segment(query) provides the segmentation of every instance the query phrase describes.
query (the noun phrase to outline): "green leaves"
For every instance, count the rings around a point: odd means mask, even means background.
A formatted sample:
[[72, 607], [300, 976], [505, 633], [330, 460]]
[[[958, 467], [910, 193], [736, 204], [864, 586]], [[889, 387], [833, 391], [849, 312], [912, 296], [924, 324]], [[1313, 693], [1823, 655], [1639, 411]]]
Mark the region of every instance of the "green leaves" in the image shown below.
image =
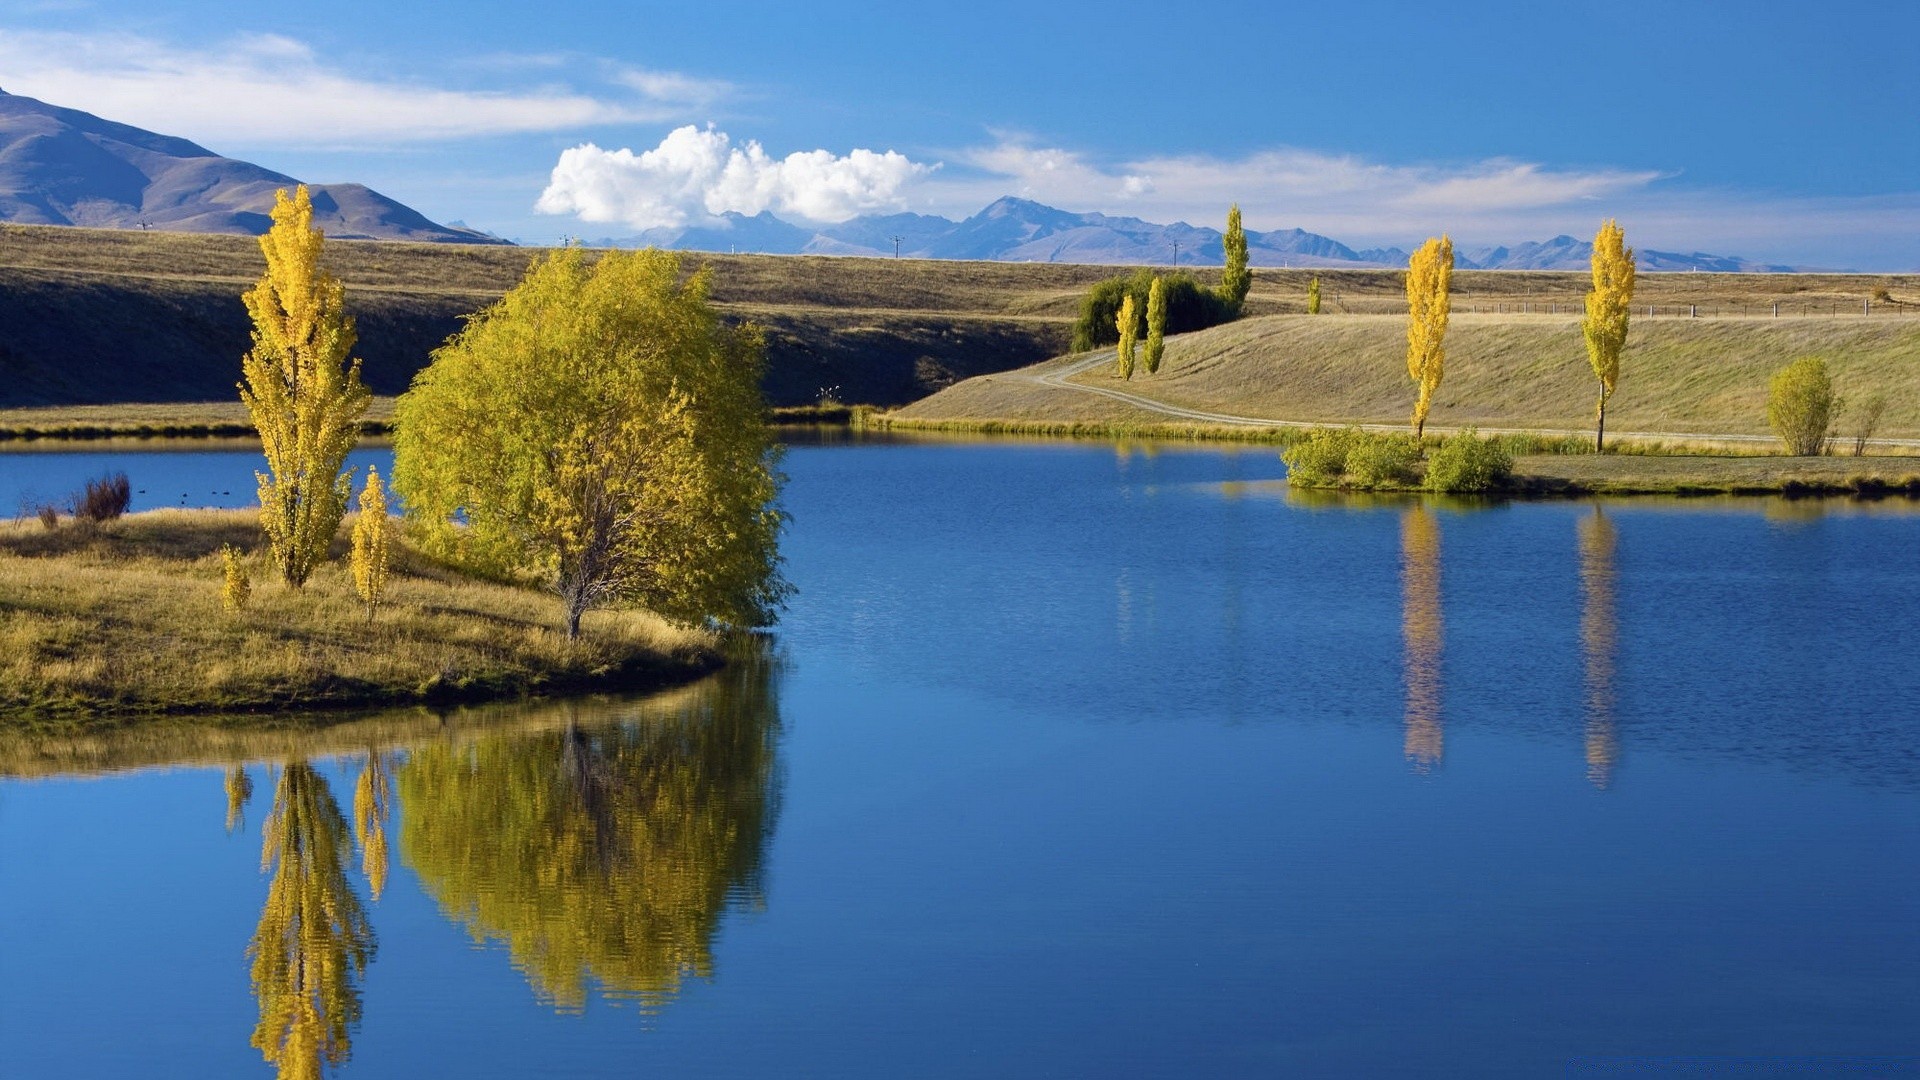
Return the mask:
[[678, 621], [753, 626], [771, 623], [789, 590], [778, 574], [778, 476], [759, 391], [763, 344], [756, 328], [724, 326], [708, 301], [709, 269], [684, 277], [678, 255], [660, 251], [612, 252], [593, 260], [570, 248], [533, 263], [522, 282], [441, 348], [396, 407], [394, 484], [432, 553], [486, 573], [542, 579], [563, 597], [570, 637], [587, 609], [610, 602], [637, 602]]

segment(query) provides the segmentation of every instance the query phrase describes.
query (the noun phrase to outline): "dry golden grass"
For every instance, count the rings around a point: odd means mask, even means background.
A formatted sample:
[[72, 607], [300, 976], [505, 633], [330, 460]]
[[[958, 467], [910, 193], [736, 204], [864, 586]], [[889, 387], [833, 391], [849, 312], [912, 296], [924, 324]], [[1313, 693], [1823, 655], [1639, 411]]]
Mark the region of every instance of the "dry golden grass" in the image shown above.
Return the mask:
[[[1883, 392], [1890, 403], [1878, 433], [1887, 438], [1920, 438], [1920, 317], [1656, 319], [1635, 322], [1608, 417], [1609, 432], [1662, 432], [1705, 435], [1766, 435], [1767, 376], [1794, 358], [1812, 354], [1826, 357], [1841, 395], [1858, 400]], [[1414, 394], [1405, 372], [1402, 316], [1257, 317], [1170, 340], [1161, 372], [1119, 381], [1108, 365], [1073, 377], [1079, 384], [1117, 389], [1181, 408], [1308, 423], [1406, 423]], [[1577, 320], [1570, 317], [1457, 315], [1448, 336], [1447, 370], [1430, 425], [1578, 431], [1591, 427], [1597, 385], [1587, 365]], [[1031, 379], [1064, 363], [1059, 359], [1023, 370], [969, 380], [897, 412], [903, 419], [1146, 422], [1155, 414], [1101, 396], [1042, 386]], [[1843, 414], [1836, 433], [1851, 430]]]
[[[391, 600], [370, 624], [341, 566], [328, 567], [299, 592], [279, 584], [264, 553], [254, 511], [169, 511], [138, 514], [91, 529], [69, 524], [52, 531], [27, 520], [0, 523], [0, 712], [18, 725], [40, 719], [112, 713], [251, 711], [507, 696], [603, 687], [642, 687], [682, 680], [717, 663], [720, 642], [707, 632], [674, 626], [644, 611], [594, 612], [571, 644], [558, 630], [558, 603], [538, 590], [470, 579], [400, 550], [389, 586]], [[235, 615], [222, 610], [220, 548], [227, 543], [247, 550], [255, 588], [250, 608]]]

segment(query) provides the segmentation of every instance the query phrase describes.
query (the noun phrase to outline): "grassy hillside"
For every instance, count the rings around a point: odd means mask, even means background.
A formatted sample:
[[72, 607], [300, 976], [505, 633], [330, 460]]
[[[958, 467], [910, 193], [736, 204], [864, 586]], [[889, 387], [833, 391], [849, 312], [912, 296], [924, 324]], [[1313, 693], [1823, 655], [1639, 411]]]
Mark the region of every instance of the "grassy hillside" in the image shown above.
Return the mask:
[[[1884, 392], [1890, 404], [1880, 434], [1891, 437], [1920, 437], [1920, 317], [1890, 314], [1882, 316], [1643, 318], [1634, 322], [1617, 392], [1609, 408], [1609, 430], [1764, 435], [1767, 377], [1793, 358], [1812, 354], [1827, 357], [1840, 393], [1856, 401]], [[1259, 317], [1170, 340], [1162, 370], [1123, 383], [1105, 366], [1072, 377], [1077, 384], [1118, 389], [1180, 407], [1282, 420], [1336, 423], [1404, 423], [1414, 395], [1405, 371], [1404, 319], [1394, 316]], [[1597, 386], [1587, 365], [1578, 320], [1572, 316], [1456, 315], [1449, 333], [1447, 371], [1429, 420], [1432, 425], [1581, 429], [1591, 426]], [[1037, 384], [1025, 372], [969, 381], [901, 411], [900, 416], [925, 419], [1140, 420], [1154, 415], [1113, 400]]]
[[[239, 297], [263, 268], [257, 244], [249, 237], [0, 225], [0, 407], [229, 400], [249, 329]], [[969, 376], [1015, 368], [1061, 352], [1084, 288], [1123, 267], [748, 255], [700, 255], [716, 266], [716, 299], [728, 314], [764, 324], [769, 336], [768, 398], [775, 405], [811, 404], [830, 388], [841, 401], [901, 405]], [[349, 305], [358, 320], [367, 382], [377, 394], [397, 394], [464, 316], [495, 299], [519, 278], [536, 249], [382, 242], [336, 242], [328, 246], [328, 262], [347, 284]], [[1896, 302], [1883, 310], [1920, 310], [1920, 278], [1871, 276], [1648, 274], [1641, 277], [1639, 302], [1675, 311], [1694, 303], [1705, 313], [1783, 303], [1786, 310], [1858, 310], [1861, 300], [1885, 288]], [[1586, 287], [1582, 274], [1464, 272], [1455, 277], [1457, 310], [1570, 309]], [[1399, 276], [1391, 271], [1320, 271], [1331, 312], [1398, 312], [1403, 304]], [[1301, 311], [1310, 271], [1258, 270], [1248, 308], [1252, 316]], [[1218, 271], [1194, 271], [1210, 284]]]

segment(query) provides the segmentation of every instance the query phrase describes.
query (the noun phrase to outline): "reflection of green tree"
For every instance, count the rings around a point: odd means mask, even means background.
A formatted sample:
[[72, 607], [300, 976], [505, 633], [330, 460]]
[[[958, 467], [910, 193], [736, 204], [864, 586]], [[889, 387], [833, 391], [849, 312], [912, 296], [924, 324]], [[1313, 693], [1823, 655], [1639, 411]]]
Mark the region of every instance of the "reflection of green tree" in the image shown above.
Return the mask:
[[774, 734], [777, 722], [766, 665], [742, 661], [672, 709], [599, 726], [580, 720], [581, 706], [560, 703], [568, 718], [565, 729], [414, 748], [396, 775], [404, 813], [400, 851], [430, 894], [477, 938], [503, 941], [539, 996], [564, 1008], [583, 1008], [591, 979], [610, 997], [635, 999], [651, 1010], [669, 1001], [687, 976], [710, 977], [712, 936], [729, 901], [759, 903], [762, 854], [776, 811]]
[[319, 1077], [324, 1067], [342, 1065], [350, 1053], [350, 1031], [362, 1016], [358, 983], [376, 948], [371, 926], [348, 880], [346, 867], [351, 848], [348, 825], [323, 777], [305, 760], [287, 763], [277, 779], [273, 806], [263, 826], [262, 868], [274, 873], [251, 948], [253, 983], [261, 1014], [252, 1042], [283, 1077]]

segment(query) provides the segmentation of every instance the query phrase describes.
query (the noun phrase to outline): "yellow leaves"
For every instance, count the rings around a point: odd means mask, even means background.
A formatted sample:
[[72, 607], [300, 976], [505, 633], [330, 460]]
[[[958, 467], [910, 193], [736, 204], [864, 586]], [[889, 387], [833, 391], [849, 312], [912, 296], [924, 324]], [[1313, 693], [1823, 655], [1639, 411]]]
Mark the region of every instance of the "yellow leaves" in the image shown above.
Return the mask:
[[1596, 449], [1603, 448], [1606, 403], [1616, 389], [1621, 354], [1628, 334], [1629, 312], [1635, 284], [1636, 268], [1633, 249], [1624, 248], [1622, 231], [1615, 220], [1610, 219], [1602, 224], [1594, 239], [1591, 260], [1592, 286], [1586, 298], [1586, 311], [1582, 327], [1590, 365], [1600, 383], [1597, 411]]
[[1422, 433], [1434, 393], [1444, 377], [1444, 340], [1450, 313], [1450, 285], [1454, 259], [1450, 238], [1444, 235], [1438, 238], [1430, 238], [1412, 255], [1406, 280], [1406, 291], [1409, 307], [1407, 364], [1410, 377], [1418, 386], [1418, 396], [1412, 417], [1416, 437]]
[[243, 552], [229, 544], [222, 546], [223, 581], [222, 598], [223, 607], [229, 614], [237, 614], [247, 607], [251, 597], [251, 580], [245, 565]]
[[390, 558], [391, 531], [386, 494], [376, 468], [370, 467], [365, 486], [359, 499], [359, 513], [352, 534], [350, 569], [356, 592], [367, 608], [369, 621], [384, 597]]
[[1118, 372], [1121, 378], [1130, 379], [1135, 366], [1138, 314], [1133, 296], [1130, 292], [1124, 299], [1116, 318], [1116, 326], [1119, 336], [1117, 351]]
[[275, 561], [287, 583], [298, 589], [325, 558], [326, 549], [345, 512], [349, 491], [341, 468], [371, 397], [359, 380], [359, 363], [347, 358], [356, 339], [352, 321], [344, 312], [344, 286], [318, 264], [325, 236], [312, 226], [312, 205], [307, 189], [301, 185], [291, 197], [277, 192], [272, 227], [259, 241], [268, 266], [259, 283], [242, 297], [253, 323], [253, 346], [243, 360], [240, 395], [261, 438], [269, 472], [257, 473], [262, 521]]
[[350, 1031], [362, 1015], [358, 983], [375, 949], [372, 928], [344, 873], [348, 826], [323, 777], [306, 761], [285, 764], [276, 781], [274, 804], [263, 827], [262, 868], [274, 873], [251, 946], [253, 986], [261, 1015], [251, 1042], [283, 1076], [320, 1076], [324, 1066], [343, 1064], [350, 1052]]
[[1602, 402], [1613, 393], [1617, 382], [1620, 355], [1627, 337], [1630, 307], [1635, 285], [1636, 271], [1633, 251], [1623, 246], [1623, 231], [1611, 218], [1601, 226], [1594, 239], [1591, 263], [1592, 286], [1586, 298], [1586, 313], [1582, 326], [1590, 364], [1602, 386]]

